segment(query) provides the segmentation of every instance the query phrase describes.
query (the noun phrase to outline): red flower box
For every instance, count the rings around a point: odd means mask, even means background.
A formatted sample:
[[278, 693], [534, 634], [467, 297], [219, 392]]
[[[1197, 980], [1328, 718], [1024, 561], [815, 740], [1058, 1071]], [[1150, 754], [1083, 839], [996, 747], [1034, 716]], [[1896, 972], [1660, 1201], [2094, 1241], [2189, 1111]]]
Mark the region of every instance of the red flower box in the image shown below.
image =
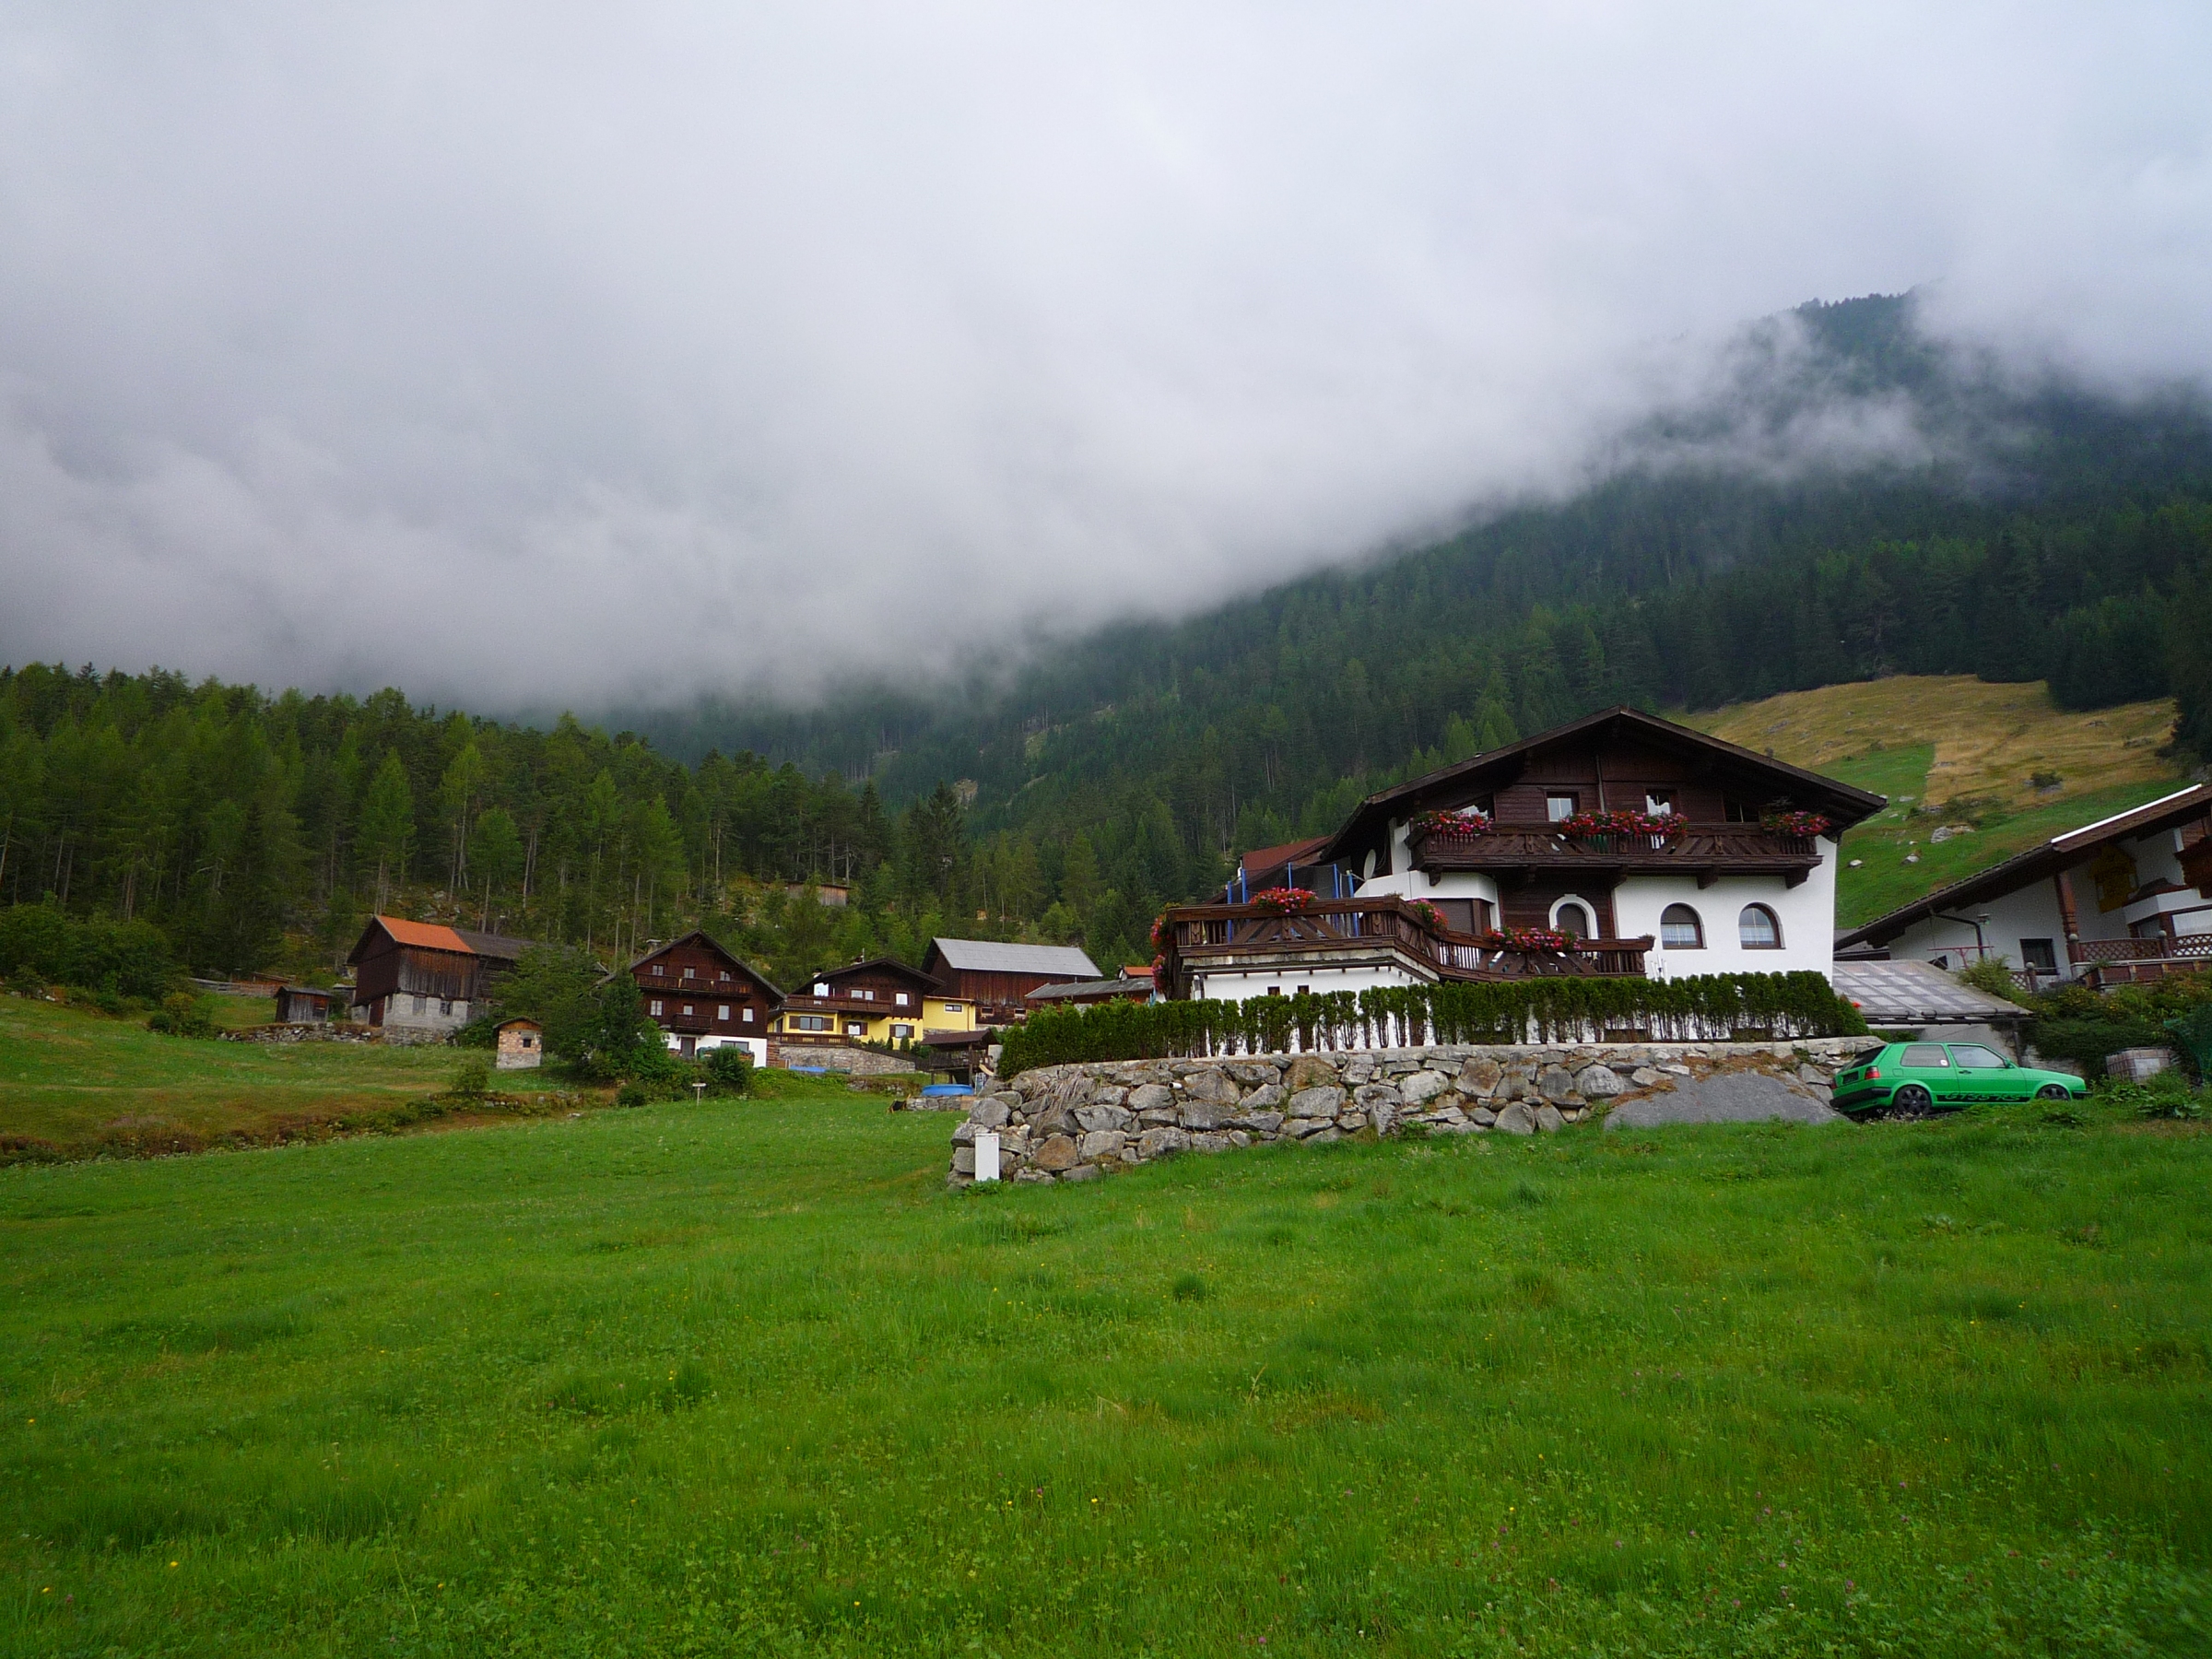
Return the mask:
[[1572, 941], [1566, 934], [1550, 929], [1534, 928], [1515, 928], [1500, 931], [1492, 931], [1483, 935], [1479, 942], [1484, 948], [1526, 953], [1542, 952], [1564, 952], [1571, 947]]
[[1314, 895], [1307, 890], [1294, 888], [1279, 887], [1252, 894], [1248, 902], [1256, 907], [1284, 914], [1301, 912], [1314, 901]]
[[1556, 832], [1574, 839], [1641, 838], [1671, 839], [1682, 833], [1684, 822], [1673, 814], [1651, 814], [1640, 810], [1624, 808], [1578, 813], [1552, 826]]
[[1449, 841], [1466, 840], [1489, 833], [1493, 826], [1490, 818], [1477, 810], [1470, 808], [1463, 810], [1431, 809], [1414, 814], [1407, 821], [1408, 837]]
[[1831, 819], [1811, 811], [1790, 810], [1762, 814], [1761, 824], [1769, 832], [1808, 839], [1825, 835], [1832, 827]]

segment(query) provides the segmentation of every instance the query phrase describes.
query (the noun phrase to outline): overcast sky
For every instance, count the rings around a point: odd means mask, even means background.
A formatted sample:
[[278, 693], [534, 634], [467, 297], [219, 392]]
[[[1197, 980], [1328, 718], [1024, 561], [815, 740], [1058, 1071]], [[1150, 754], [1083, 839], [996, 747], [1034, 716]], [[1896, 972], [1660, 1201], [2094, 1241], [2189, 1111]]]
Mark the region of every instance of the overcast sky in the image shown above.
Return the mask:
[[1425, 532], [1500, 494], [1564, 487], [1605, 434], [1698, 381], [1704, 350], [1740, 323], [1804, 300], [1931, 285], [1940, 326], [2130, 385], [2212, 372], [2212, 6], [1525, 6], [624, 4], [0, 4], [0, 662], [58, 658], [520, 707], [816, 686], [835, 674], [1006, 659], [1057, 629], [1133, 612], [1171, 614]]

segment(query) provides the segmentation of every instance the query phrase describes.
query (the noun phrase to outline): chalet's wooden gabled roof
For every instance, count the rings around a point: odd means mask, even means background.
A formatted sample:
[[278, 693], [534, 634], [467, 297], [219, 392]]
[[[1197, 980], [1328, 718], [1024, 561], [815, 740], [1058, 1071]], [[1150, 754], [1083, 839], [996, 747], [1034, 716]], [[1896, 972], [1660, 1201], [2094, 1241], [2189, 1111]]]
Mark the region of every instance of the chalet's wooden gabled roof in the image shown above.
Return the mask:
[[877, 957], [822, 969], [808, 977], [807, 983], [821, 982], [836, 983], [839, 980], [865, 972], [888, 974], [906, 981], [926, 994], [941, 994], [941, 988], [934, 976], [920, 969], [890, 957]]
[[939, 937], [933, 941], [930, 953], [956, 971], [976, 971], [1043, 974], [1065, 980], [1100, 978], [1100, 971], [1081, 948]]
[[735, 956], [701, 928], [660, 946], [631, 962], [627, 971], [634, 977], [641, 969], [681, 947], [694, 944], [704, 947], [708, 951], [757, 986], [776, 1005], [785, 1001], [785, 994], [763, 975]]
[[1765, 786], [1806, 809], [1819, 811], [1842, 830], [1871, 817], [1887, 806], [1887, 798], [1625, 705], [1618, 705], [1405, 782], [1368, 796], [1325, 845], [1311, 855], [1315, 863], [1343, 862], [1355, 847], [1383, 840], [1386, 824], [1425, 808], [1454, 806], [1517, 777], [1535, 754], [1563, 746], [1609, 738], [1635, 741], [1662, 750], [1706, 756], [1735, 772], [1759, 778]]
[[1915, 923], [2017, 890], [2074, 866], [2108, 844], [2163, 830], [2177, 829], [2212, 814], [2212, 786], [2194, 784], [2138, 806], [2054, 836], [1976, 874], [1947, 884], [1913, 901], [1837, 936], [1838, 949], [1862, 945], [1884, 946]]

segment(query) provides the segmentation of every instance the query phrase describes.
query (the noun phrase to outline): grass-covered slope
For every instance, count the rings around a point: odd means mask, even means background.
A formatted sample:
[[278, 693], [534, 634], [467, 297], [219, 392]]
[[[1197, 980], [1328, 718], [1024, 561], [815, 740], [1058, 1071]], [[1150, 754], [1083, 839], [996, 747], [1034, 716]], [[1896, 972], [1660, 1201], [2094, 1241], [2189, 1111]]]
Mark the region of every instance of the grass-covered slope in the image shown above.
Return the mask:
[[[2041, 683], [1986, 684], [1968, 677], [1898, 677], [1793, 693], [1679, 719], [1731, 741], [1890, 796], [1891, 807], [1846, 836], [1837, 900], [1839, 926], [1853, 926], [2053, 836], [2181, 788], [2171, 759], [2159, 752], [2173, 726], [2174, 704], [2163, 699], [2086, 712], [2059, 710]], [[1953, 831], [1939, 842], [1930, 839], [1938, 827]]]
[[[303, 1131], [349, 1113], [371, 1113], [446, 1087], [468, 1057], [445, 1046], [406, 1048], [370, 1044], [321, 1042], [277, 1045], [172, 1038], [151, 1033], [142, 1024], [28, 998], [0, 995], [0, 1158], [31, 1153], [84, 1156], [103, 1150], [190, 1149], [231, 1137], [267, 1139], [289, 1125]], [[222, 1002], [225, 1024], [267, 1017], [267, 1000], [210, 999]]]
[[1088, 1187], [945, 1194], [947, 1117], [895, 1114], [824, 1087], [806, 1099], [589, 1114], [494, 1134], [366, 1139], [234, 1155], [0, 1171], [0, 1648], [20, 1653], [2132, 1653], [2200, 1651], [2211, 1610], [2212, 1446], [2203, 1432], [2212, 1311], [2212, 1137], [2011, 1121], [1401, 1144], [1188, 1159]]

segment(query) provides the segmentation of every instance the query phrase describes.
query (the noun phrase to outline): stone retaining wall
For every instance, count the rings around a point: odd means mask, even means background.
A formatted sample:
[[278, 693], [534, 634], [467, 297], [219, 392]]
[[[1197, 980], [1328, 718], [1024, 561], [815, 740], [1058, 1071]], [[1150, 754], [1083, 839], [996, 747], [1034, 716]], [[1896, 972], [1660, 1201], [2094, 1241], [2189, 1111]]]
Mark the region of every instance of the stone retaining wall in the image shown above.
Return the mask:
[[1847, 1037], [1792, 1042], [1601, 1044], [1568, 1048], [1455, 1045], [1405, 1050], [1191, 1060], [1085, 1063], [1031, 1070], [978, 1098], [953, 1134], [952, 1184], [973, 1181], [975, 1134], [993, 1129], [1001, 1136], [1001, 1176], [1018, 1182], [1080, 1181], [1163, 1156], [1286, 1141], [1321, 1145], [1365, 1131], [1386, 1136], [1414, 1125], [1428, 1133], [1552, 1133], [1597, 1115], [1610, 1103], [1719, 1071], [1755, 1071], [1781, 1079], [1791, 1090], [1825, 1104], [1834, 1073], [1877, 1040]]
[[912, 1060], [867, 1049], [824, 1044], [817, 1045], [778, 1044], [772, 1052], [771, 1065], [780, 1068], [819, 1067], [827, 1071], [859, 1076], [885, 1076], [914, 1073], [917, 1068]]

